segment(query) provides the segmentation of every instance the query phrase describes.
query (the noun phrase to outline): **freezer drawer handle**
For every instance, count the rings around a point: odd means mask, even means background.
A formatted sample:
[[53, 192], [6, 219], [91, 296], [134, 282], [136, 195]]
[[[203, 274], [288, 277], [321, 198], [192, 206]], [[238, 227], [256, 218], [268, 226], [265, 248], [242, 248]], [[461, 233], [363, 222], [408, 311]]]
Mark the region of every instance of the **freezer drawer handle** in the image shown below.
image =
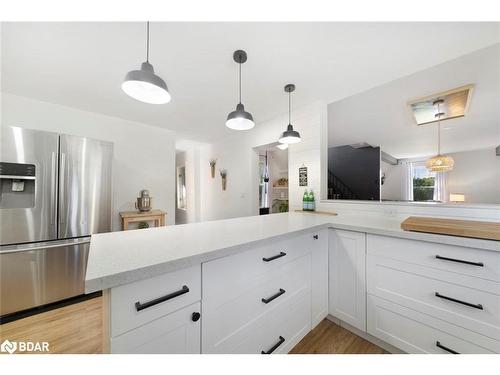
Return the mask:
[[262, 298], [261, 301], [266, 304], [267, 304], [285, 293], [286, 292], [285, 290], [280, 288], [278, 292], [272, 296], [266, 299], [267, 298]]
[[452, 354], [460, 354], [460, 353], [443, 345], [438, 341], [436, 341], [436, 346]]
[[437, 292], [435, 292], [435, 296], [440, 298], [454, 302], [461, 304], [478, 309], [483, 310], [483, 306], [480, 304], [475, 304], [459, 300], [451, 297], [445, 296]]
[[137, 311], [140, 311], [153, 306], [164, 302], [189, 292], [189, 288], [185, 285], [179, 290], [159, 298], [146, 302], [142, 304], [139, 302], [135, 302], [135, 307]]
[[272, 353], [280, 346], [285, 342], [285, 338], [284, 338], [281, 336], [279, 336], [279, 341], [274, 345], [267, 351], [261, 351], [261, 354], [270, 354]]
[[458, 259], [451, 258], [445, 257], [439, 256], [441, 255], [436, 255], [435, 258], [438, 259], [442, 260], [455, 262], [465, 264], [482, 267], [484, 267], [484, 263], [480, 262], [475, 262]]
[[280, 253], [271, 257], [267, 258], [263, 258], [261, 259], [265, 262], [269, 262], [282, 257], [288, 255], [284, 252], [280, 252]]

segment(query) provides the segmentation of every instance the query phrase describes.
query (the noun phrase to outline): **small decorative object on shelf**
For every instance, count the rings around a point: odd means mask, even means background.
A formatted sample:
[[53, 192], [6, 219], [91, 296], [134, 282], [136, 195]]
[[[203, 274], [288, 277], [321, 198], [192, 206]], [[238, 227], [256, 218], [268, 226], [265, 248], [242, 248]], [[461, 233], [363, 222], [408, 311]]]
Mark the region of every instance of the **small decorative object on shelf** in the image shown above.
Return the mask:
[[226, 190], [227, 178], [227, 171], [226, 169], [222, 169], [220, 170], [220, 174], [222, 181], [222, 190], [224, 191]]
[[138, 229], [144, 229], [149, 228], [149, 224], [148, 223], [143, 221], [144, 222], [139, 222], [138, 225]]
[[287, 187], [288, 185], [288, 178], [280, 178], [274, 183], [274, 187]]
[[211, 177], [214, 178], [215, 178], [215, 168], [217, 159], [211, 159], [209, 163], [210, 163], [211, 169]]
[[137, 203], [136, 201], [135, 208], [140, 212], [147, 212], [151, 211], [152, 207], [152, 197], [149, 196], [149, 191], [147, 190], [141, 190], [140, 195], [141, 196], [137, 198]]

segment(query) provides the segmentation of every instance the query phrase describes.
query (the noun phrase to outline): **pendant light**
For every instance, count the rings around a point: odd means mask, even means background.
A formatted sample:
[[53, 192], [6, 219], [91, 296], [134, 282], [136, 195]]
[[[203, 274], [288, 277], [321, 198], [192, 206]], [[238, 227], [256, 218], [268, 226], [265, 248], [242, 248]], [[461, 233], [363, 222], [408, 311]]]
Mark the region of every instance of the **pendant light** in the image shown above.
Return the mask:
[[446, 113], [440, 112], [440, 104], [444, 103], [444, 99], [439, 99], [435, 101], [434, 100], [433, 105], [437, 105], [438, 112], [435, 116], [438, 120], [438, 154], [435, 156], [427, 160], [426, 164], [426, 168], [430, 171], [437, 172], [447, 172], [452, 170], [454, 165], [454, 159], [449, 156], [441, 155], [440, 148], [440, 140], [441, 142], [440, 135], [441, 127], [440, 118]]
[[245, 111], [244, 106], [241, 101], [241, 65], [247, 61], [247, 55], [245, 51], [241, 50], [236, 50], [233, 55], [233, 60], [239, 64], [239, 102], [236, 107], [236, 110], [228, 114], [226, 124], [227, 127], [234, 130], [248, 130], [253, 128], [255, 124], [254, 123], [252, 115], [249, 112]]
[[301, 141], [300, 135], [297, 131], [293, 130], [293, 126], [291, 124], [291, 94], [295, 89], [295, 84], [288, 84], [284, 87], [284, 91], [288, 93], [289, 97], [289, 123], [287, 127], [287, 130], [283, 132], [279, 140], [279, 143], [286, 144], [292, 144], [297, 143]]
[[280, 144], [276, 145], [277, 148], [281, 150], [286, 150], [288, 148], [288, 144], [278, 143]]
[[149, 22], [147, 22], [146, 55], [146, 61], [142, 63], [140, 70], [133, 70], [127, 73], [121, 87], [124, 92], [131, 97], [139, 101], [151, 104], [164, 104], [170, 102], [171, 96], [164, 80], [154, 73], [154, 68], [149, 62]]

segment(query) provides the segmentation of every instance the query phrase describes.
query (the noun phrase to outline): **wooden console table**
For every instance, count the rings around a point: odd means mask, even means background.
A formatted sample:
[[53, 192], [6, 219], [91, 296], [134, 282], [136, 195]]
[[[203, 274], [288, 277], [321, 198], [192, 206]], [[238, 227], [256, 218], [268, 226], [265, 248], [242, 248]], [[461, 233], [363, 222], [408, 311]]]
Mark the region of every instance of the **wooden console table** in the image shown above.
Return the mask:
[[129, 211], [125, 212], [119, 212], [121, 218], [122, 224], [122, 230], [127, 230], [130, 223], [140, 222], [147, 221], [154, 221], [154, 227], [165, 226], [165, 218], [166, 212], [159, 210], [152, 210], [148, 212]]

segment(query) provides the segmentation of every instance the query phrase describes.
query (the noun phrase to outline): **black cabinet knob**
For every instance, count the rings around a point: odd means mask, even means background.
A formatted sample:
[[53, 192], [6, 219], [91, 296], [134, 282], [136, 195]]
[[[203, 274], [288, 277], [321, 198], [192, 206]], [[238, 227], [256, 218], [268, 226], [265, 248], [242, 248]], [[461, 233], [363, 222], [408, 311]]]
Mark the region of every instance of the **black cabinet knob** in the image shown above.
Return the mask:
[[316, 241], [319, 237], [319, 235], [313, 235], [313, 237]]
[[197, 322], [200, 319], [201, 315], [199, 312], [194, 312], [192, 315], [192, 320], [193, 322]]

